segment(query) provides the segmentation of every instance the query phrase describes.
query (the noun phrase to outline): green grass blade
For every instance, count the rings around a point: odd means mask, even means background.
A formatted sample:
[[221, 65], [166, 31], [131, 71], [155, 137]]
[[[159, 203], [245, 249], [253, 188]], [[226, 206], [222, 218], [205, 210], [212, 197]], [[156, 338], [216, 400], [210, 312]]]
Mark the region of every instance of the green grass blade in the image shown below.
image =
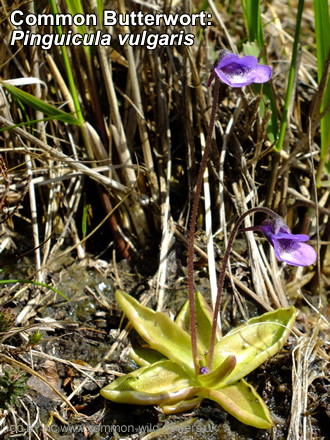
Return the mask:
[[98, 0], [96, 1], [97, 5], [97, 9], [100, 22], [99, 23], [100, 27], [102, 27], [103, 23], [103, 9], [104, 11], [103, 4], [103, 0]]
[[[260, 9], [260, 0], [241, 0], [242, 7], [244, 14], [247, 30], [248, 28], [249, 41], [253, 44], [249, 45], [244, 45], [244, 53], [247, 55], [253, 55], [258, 58], [264, 46], [264, 40], [262, 23]], [[263, 117], [265, 113], [265, 105], [269, 103], [271, 110], [271, 117], [267, 127], [267, 133], [270, 142], [274, 142], [277, 136], [278, 128], [278, 122], [276, 105], [275, 100], [271, 86], [268, 82], [262, 85], [263, 96], [264, 100], [260, 104], [260, 113]], [[255, 93], [260, 93], [261, 89], [261, 85], [254, 84]], [[261, 63], [268, 64], [265, 55], [261, 55]]]
[[89, 210], [90, 206], [87, 202], [87, 198], [86, 193], [84, 193], [83, 202], [82, 224], [82, 228], [83, 240], [85, 239], [87, 234], [88, 220]]
[[[64, 63], [67, 75], [69, 85], [72, 97], [77, 115], [80, 125], [83, 125], [84, 121], [76, 89], [73, 75], [70, 64], [69, 59], [66, 48], [67, 47], [63, 45], [61, 48]], [[57, 14], [58, 12], [55, 0], [49, 0], [51, 8], [53, 14]], [[62, 36], [62, 26], [56, 26], [57, 32]]]
[[[12, 126], [7, 126], [0, 128], [0, 133], [10, 130], [14, 128], [19, 127], [30, 126], [36, 124], [40, 122], [46, 122], [51, 120], [55, 120], [53, 116], [50, 116], [45, 118], [34, 120], [30, 120], [16, 124], [10, 125]], [[78, 120], [76, 120], [76, 124], [78, 124]]]
[[[80, 0], [66, 0], [66, 3], [68, 6], [72, 15], [79, 14], [84, 14], [82, 4]], [[78, 29], [85, 29], [86, 31], [85, 25], [81, 25], [83, 26], [77, 26]]]
[[44, 101], [14, 86], [7, 84], [3, 81], [0, 80], [0, 84], [7, 89], [10, 94], [16, 99], [25, 104], [31, 107], [35, 110], [38, 110], [42, 112], [47, 115], [49, 115], [54, 119], [59, 120], [65, 122], [69, 124], [79, 124], [79, 121], [72, 115], [60, 110]]
[[283, 146], [287, 125], [287, 120], [288, 112], [292, 96], [293, 87], [296, 70], [296, 66], [298, 50], [299, 40], [301, 25], [302, 16], [304, 5], [304, 0], [299, 0], [298, 8], [297, 13], [295, 34], [293, 46], [292, 51], [292, 55], [289, 73], [289, 77], [288, 82], [284, 107], [281, 121], [279, 137], [278, 141], [275, 147], [276, 152], [280, 152]]
[[44, 287], [53, 291], [61, 296], [66, 300], [69, 301], [69, 298], [63, 293], [57, 289], [44, 283], [39, 282], [31, 280], [19, 279], [10, 279], [8, 280], [0, 280], [0, 284], [18, 283], [25, 284], [31, 284], [39, 286]]
[[263, 47], [264, 43], [262, 23], [261, 19], [260, 10], [260, 0], [241, 0], [243, 10], [250, 41], [257, 41], [260, 49]]
[[329, 11], [328, 0], [314, 0], [314, 12], [315, 22], [316, 44], [317, 57], [318, 79], [320, 82], [322, 74], [324, 65], [327, 58], [330, 47], [330, 43], [329, 36], [330, 32]]
[[[66, 3], [68, 7], [71, 14], [72, 15], [80, 14], [85, 15], [84, 12], [81, 0], [66, 0]], [[84, 34], [88, 33], [85, 25], [79, 25], [81, 26], [77, 26], [78, 32], [82, 35], [86, 35]], [[91, 51], [90, 46], [87, 46], [83, 45], [83, 49], [85, 52], [87, 58], [89, 59], [91, 55], [90, 54]]]
[[[327, 0], [314, 0], [314, 9], [315, 25], [316, 41], [317, 63], [318, 82], [320, 83], [323, 71], [330, 49], [330, 22], [328, 2]], [[330, 111], [327, 111], [320, 123], [321, 143], [321, 148], [320, 161], [317, 173], [317, 184], [319, 184], [321, 179], [323, 170], [329, 153], [330, 141]], [[328, 80], [321, 105], [320, 112], [323, 112], [330, 101], [330, 81]]]

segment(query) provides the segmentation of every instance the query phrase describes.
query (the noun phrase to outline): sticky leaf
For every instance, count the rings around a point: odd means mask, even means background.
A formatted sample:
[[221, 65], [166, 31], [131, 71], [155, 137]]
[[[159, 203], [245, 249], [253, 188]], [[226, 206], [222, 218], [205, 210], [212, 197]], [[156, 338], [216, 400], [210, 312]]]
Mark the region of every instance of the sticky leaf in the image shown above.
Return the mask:
[[116, 291], [116, 299], [124, 313], [125, 313], [135, 329], [146, 342], [154, 349], [158, 351], [168, 358], [183, 365], [192, 372], [195, 370], [192, 356], [190, 335], [183, 330], [166, 315], [160, 312], [155, 312], [149, 308], [143, 306], [137, 301], [129, 295], [122, 291]]
[[248, 425], [263, 429], [268, 429], [272, 427], [272, 422], [269, 411], [262, 399], [252, 386], [243, 379], [235, 383], [219, 390], [210, 389], [206, 397], [216, 402], [229, 413], [242, 422]]
[[[196, 375], [192, 359], [188, 320], [189, 310], [187, 303], [174, 323], [163, 313], [155, 312], [139, 303], [124, 292], [117, 291], [116, 299], [134, 327], [147, 344], [147, 348], [133, 350], [133, 357], [144, 366], [129, 374], [119, 378], [101, 390], [101, 394], [106, 398], [115, 402], [145, 405], [158, 405], [164, 413], [169, 414], [189, 410], [199, 405], [202, 400], [206, 398], [213, 400], [219, 404], [227, 411], [243, 423], [262, 429], [268, 429], [273, 425], [268, 409], [254, 388], [242, 378], [255, 369], [263, 362], [282, 348], [294, 323], [296, 311], [294, 307], [273, 311], [252, 319], [239, 327], [234, 329], [216, 343], [213, 366], [209, 373]], [[212, 315], [202, 295], [196, 294], [196, 310], [199, 321], [198, 332], [199, 365], [207, 366], [207, 358], [200, 354], [204, 350], [210, 337]], [[158, 360], [162, 356], [169, 358]]]
[[214, 367], [219, 366], [230, 353], [235, 354], [237, 363], [235, 368], [226, 378], [223, 385], [228, 385], [244, 377], [281, 349], [285, 343], [295, 320], [296, 312], [295, 307], [289, 307], [266, 313], [260, 316], [251, 319], [241, 326], [236, 328], [223, 337], [215, 346], [214, 359]]
[[149, 366], [143, 367], [131, 373], [117, 379], [101, 390], [101, 395], [108, 399], [119, 403], [147, 405], [161, 405], [172, 404], [193, 396], [198, 390], [198, 384], [191, 379], [180, 365], [169, 360], [161, 361]]
[[[200, 292], [195, 292], [195, 307], [197, 327], [197, 337], [198, 343], [204, 353], [209, 350], [211, 330], [212, 326], [213, 318], [213, 314], [212, 310]], [[179, 313], [175, 321], [177, 324], [187, 332], [190, 333], [190, 321], [189, 302], [187, 301]], [[216, 337], [216, 341], [220, 340], [219, 328]]]
[[235, 355], [229, 355], [217, 368], [206, 374], [200, 374], [198, 377], [198, 381], [204, 386], [210, 388], [218, 388], [219, 386], [231, 372], [232, 372], [236, 365], [236, 359]]
[[161, 360], [165, 359], [163, 355], [157, 351], [152, 349], [148, 347], [132, 346], [131, 350], [130, 351], [130, 357], [140, 366], [145, 366], [150, 365]]

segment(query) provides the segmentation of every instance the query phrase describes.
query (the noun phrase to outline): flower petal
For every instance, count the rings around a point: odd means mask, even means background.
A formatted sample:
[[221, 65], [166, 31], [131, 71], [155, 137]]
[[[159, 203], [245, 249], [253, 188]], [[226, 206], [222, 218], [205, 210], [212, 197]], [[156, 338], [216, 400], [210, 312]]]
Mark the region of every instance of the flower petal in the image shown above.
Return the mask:
[[241, 87], [255, 82], [258, 83], [262, 83], [268, 81], [271, 77], [272, 73], [272, 69], [268, 66], [262, 65], [256, 65], [252, 66], [248, 64], [243, 64], [240, 59], [239, 62], [235, 62], [229, 63], [224, 66], [220, 68], [219, 66], [215, 68], [215, 72], [222, 81], [229, 85], [233, 87]]
[[238, 55], [233, 53], [227, 52], [220, 60], [220, 61], [217, 66], [215, 66], [216, 69], [220, 69], [234, 62], [238, 63], [239, 61], [239, 57]]
[[307, 266], [313, 264], [315, 261], [317, 256], [316, 252], [313, 247], [307, 244], [292, 240], [281, 239], [279, 240], [274, 240], [274, 247], [275, 253], [278, 259], [291, 265], [298, 266]]
[[264, 83], [270, 80], [272, 75], [272, 69], [270, 66], [264, 65], [257, 65], [253, 70], [253, 83]]
[[240, 87], [251, 84], [253, 80], [251, 76], [251, 70], [248, 68], [243, 68], [237, 63], [231, 63], [220, 70], [217, 66], [215, 69], [216, 74], [217, 74], [221, 81], [232, 87]]
[[307, 266], [313, 264], [316, 259], [316, 251], [309, 245], [301, 242], [309, 241], [309, 236], [304, 234], [291, 234], [289, 227], [284, 222], [282, 218], [276, 215], [274, 218], [263, 221], [260, 227], [260, 229], [270, 243], [274, 248], [276, 257], [281, 261], [283, 261], [291, 265], [300, 266]]
[[257, 58], [255, 56], [251, 55], [246, 55], [248, 56], [241, 57], [238, 62], [240, 65], [252, 67], [257, 66], [258, 62]]
[[281, 239], [287, 239], [295, 241], [304, 242], [309, 240], [311, 238], [307, 235], [303, 234], [295, 234], [281, 233], [281, 232], [274, 235], [274, 239], [278, 240]]

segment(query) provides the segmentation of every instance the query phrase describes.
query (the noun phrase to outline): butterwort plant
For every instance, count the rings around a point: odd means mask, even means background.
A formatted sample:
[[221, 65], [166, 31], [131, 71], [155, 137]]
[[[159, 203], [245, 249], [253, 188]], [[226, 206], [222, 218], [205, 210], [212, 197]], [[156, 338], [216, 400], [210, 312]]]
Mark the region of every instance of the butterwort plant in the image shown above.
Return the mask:
[[[170, 414], [190, 410], [196, 407], [206, 398], [212, 400], [243, 423], [262, 429], [266, 429], [272, 427], [272, 421], [268, 408], [252, 385], [243, 378], [282, 348], [295, 321], [295, 308], [291, 307], [270, 312], [251, 319], [241, 326], [234, 329], [223, 337], [216, 330], [216, 340], [212, 355], [213, 359], [211, 368], [209, 346], [212, 330], [213, 314], [205, 300], [199, 292], [195, 294], [196, 317], [198, 322], [197, 335], [197, 359], [193, 359], [191, 344], [189, 306], [187, 301], [174, 322], [165, 313], [156, 312], [145, 306], [123, 291], [116, 291], [116, 300], [134, 328], [147, 344], [147, 348], [134, 348], [131, 352], [131, 356], [139, 366], [137, 370], [116, 379], [101, 390], [101, 396], [118, 403], [144, 405], [158, 405], [165, 414]], [[197, 374], [194, 367], [197, 361], [199, 368]]]
[[214, 401], [243, 423], [265, 430], [273, 425], [269, 410], [255, 389], [243, 378], [267, 359], [275, 354], [283, 347], [294, 324], [296, 312], [294, 307], [282, 308], [251, 319], [222, 337], [217, 322], [221, 296], [227, 264], [233, 241], [245, 217], [257, 211], [261, 211], [270, 217], [254, 230], [263, 232], [273, 246], [277, 256], [281, 256], [283, 261], [288, 261], [291, 254], [291, 264], [298, 262], [298, 252], [306, 256], [306, 263], [311, 264], [313, 257], [309, 245], [304, 243], [306, 236], [296, 236], [291, 234], [284, 222], [277, 214], [266, 208], [253, 208], [242, 215], [233, 228], [223, 260], [219, 278], [216, 304], [213, 312], [199, 292], [194, 293], [193, 268], [193, 247], [197, 208], [210, 145], [218, 98], [219, 86], [223, 72], [230, 76], [232, 84], [238, 84], [238, 79], [233, 76], [234, 70], [247, 78], [244, 82], [240, 77], [241, 86], [249, 84], [254, 81], [262, 82], [262, 75], [271, 76], [271, 72], [263, 67], [262, 72], [252, 74], [252, 69], [256, 70], [258, 64], [251, 59], [240, 61], [237, 56], [230, 58], [231, 63], [220, 63], [226, 57], [229, 62], [227, 51], [218, 61], [211, 75], [209, 83], [215, 78], [214, 100], [206, 144], [196, 185], [190, 224], [188, 252], [188, 272], [189, 298], [174, 322], [164, 313], [151, 310], [123, 291], [116, 291], [117, 301], [134, 328], [147, 343], [147, 347], [132, 349], [131, 354], [139, 366], [137, 370], [118, 378], [101, 390], [101, 394], [107, 399], [121, 403], [147, 405], [158, 405], [165, 414], [189, 410], [196, 407], [206, 398]]
[[[276, 231], [279, 240], [288, 240], [293, 246], [291, 252], [296, 255], [295, 243], [303, 244], [301, 251], [302, 257], [307, 256], [306, 263], [310, 264], [315, 261], [316, 253], [312, 247], [297, 240], [297, 238], [305, 240], [306, 236], [291, 234], [283, 219], [270, 209], [262, 207], [257, 207], [245, 212], [237, 221], [230, 236], [220, 272], [217, 300], [213, 313], [202, 295], [198, 292], [194, 294], [195, 316], [191, 320], [189, 302], [185, 304], [174, 322], [164, 313], [154, 311], [144, 306], [123, 291], [116, 291], [117, 301], [135, 329], [148, 345], [143, 348], [135, 348], [131, 350], [131, 356], [141, 368], [117, 379], [101, 390], [101, 394], [106, 398], [115, 402], [144, 405], [157, 405], [167, 414], [190, 410], [197, 406], [206, 398], [214, 401], [243, 423], [262, 429], [269, 429], [273, 423], [269, 411], [259, 394], [244, 378], [266, 360], [278, 352], [284, 345], [295, 321], [296, 312], [293, 306], [272, 311], [251, 319], [222, 337], [217, 324], [217, 319], [226, 266], [233, 241], [238, 231], [248, 231], [255, 230], [264, 232], [267, 239], [268, 227], [272, 225], [274, 236]], [[271, 217], [255, 227], [239, 229], [245, 217], [259, 211]], [[198, 324], [196, 331], [196, 358], [193, 357], [191, 334], [191, 328], [197, 320]], [[290, 254], [290, 244], [286, 242], [286, 253]], [[302, 265], [300, 260], [289, 264]], [[275, 237], [271, 236], [268, 240], [273, 244]]]

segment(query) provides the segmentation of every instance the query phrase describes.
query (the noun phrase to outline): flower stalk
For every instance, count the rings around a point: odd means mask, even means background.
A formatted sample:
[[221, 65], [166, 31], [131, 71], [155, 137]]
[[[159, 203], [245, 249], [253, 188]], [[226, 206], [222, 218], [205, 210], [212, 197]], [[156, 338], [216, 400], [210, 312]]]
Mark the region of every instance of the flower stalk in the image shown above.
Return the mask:
[[214, 97], [205, 148], [197, 178], [191, 214], [188, 245], [188, 280], [190, 324], [193, 363], [196, 375], [203, 374], [212, 370], [212, 366], [216, 336], [217, 322], [220, 307], [221, 295], [229, 256], [233, 241], [241, 224], [246, 217], [255, 212], [262, 212], [272, 218], [265, 220], [259, 225], [243, 229], [241, 231], [261, 231], [273, 247], [277, 258], [285, 263], [296, 266], [306, 266], [314, 263], [316, 259], [316, 253], [314, 249], [304, 242], [309, 241], [309, 236], [302, 234], [291, 234], [290, 230], [281, 217], [269, 208], [261, 207], [252, 208], [240, 216], [232, 230], [223, 260], [218, 283], [217, 295], [213, 315], [208, 361], [208, 367], [199, 364], [199, 358], [197, 350], [197, 336], [193, 265], [194, 249], [194, 237], [198, 207], [203, 181], [203, 177], [207, 164], [211, 143], [219, 94], [220, 81], [232, 87], [242, 87], [254, 83], [264, 83], [270, 80], [272, 73], [271, 67], [266, 65], [259, 65], [256, 57], [250, 55], [239, 58], [238, 55], [222, 49], [213, 68], [207, 84], [209, 87], [215, 79]]
[[[232, 87], [240, 87], [254, 83], [262, 83], [266, 82], [271, 78], [272, 72], [271, 67], [264, 65], [259, 65], [257, 59], [253, 56], [246, 56], [241, 58], [237, 55], [232, 53], [227, 50], [221, 50], [210, 75], [207, 85], [209, 87], [215, 79], [215, 83], [213, 97], [213, 101], [205, 148], [197, 178], [191, 215], [188, 244], [188, 280], [189, 302], [192, 352], [196, 374], [199, 374], [200, 368], [198, 364], [197, 342], [196, 321], [194, 286], [193, 262], [194, 252], [194, 237], [198, 207], [203, 181], [203, 177], [207, 164], [211, 143], [215, 119], [219, 96], [220, 81]], [[215, 339], [215, 328], [213, 337]], [[216, 313], [219, 311], [219, 305]]]
[[208, 367], [211, 371], [213, 361], [217, 322], [217, 318], [219, 313], [221, 297], [225, 277], [226, 269], [232, 245], [241, 224], [246, 217], [256, 212], [262, 212], [272, 218], [263, 221], [261, 225], [254, 226], [247, 228], [241, 229], [241, 232], [254, 231], [258, 231], [262, 232], [270, 243], [274, 248], [276, 256], [279, 260], [295, 266], [306, 266], [314, 263], [316, 259], [316, 253], [313, 247], [303, 243], [309, 239], [308, 235], [300, 234], [296, 235], [291, 233], [281, 216], [270, 209], [265, 207], [255, 207], [247, 211], [241, 215], [235, 224], [230, 236], [223, 260], [220, 273], [217, 296], [214, 310], [209, 352]]
[[197, 345], [196, 322], [195, 304], [194, 283], [194, 266], [193, 262], [194, 254], [194, 239], [198, 207], [203, 181], [203, 177], [207, 164], [211, 143], [213, 130], [218, 102], [219, 96], [220, 79], [216, 78], [213, 96], [213, 101], [205, 148], [197, 178], [191, 214], [189, 234], [188, 245], [188, 282], [189, 298], [190, 320], [191, 334], [192, 354], [194, 361], [196, 374], [198, 374], [200, 367], [197, 363]]
[[253, 208], [247, 211], [241, 215], [235, 224], [230, 236], [224, 256], [221, 268], [220, 275], [218, 283], [218, 289], [216, 301], [215, 306], [213, 313], [213, 320], [209, 352], [208, 367], [211, 371], [212, 367], [213, 359], [215, 342], [217, 323], [217, 318], [219, 313], [221, 297], [222, 290], [223, 288], [227, 265], [229, 257], [233, 242], [236, 236], [238, 230], [244, 219], [249, 215], [255, 212], [263, 212], [271, 216], [280, 216], [268, 208], [258, 207], [257, 208]]

